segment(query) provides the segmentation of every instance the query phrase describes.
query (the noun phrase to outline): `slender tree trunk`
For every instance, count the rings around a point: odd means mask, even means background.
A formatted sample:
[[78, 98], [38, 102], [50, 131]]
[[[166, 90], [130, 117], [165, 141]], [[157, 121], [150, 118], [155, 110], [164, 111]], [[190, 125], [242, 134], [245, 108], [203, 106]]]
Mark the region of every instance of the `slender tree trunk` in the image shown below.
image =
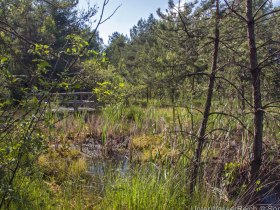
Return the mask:
[[257, 52], [255, 38], [255, 24], [252, 10], [253, 6], [252, 4], [252, 0], [247, 0], [246, 3], [247, 30], [249, 52], [250, 68], [252, 78], [253, 98], [254, 110], [254, 136], [253, 155], [253, 159], [251, 165], [251, 182], [258, 178], [262, 160], [262, 152], [263, 118], [263, 114], [261, 96], [261, 79], [260, 81], [261, 70], [258, 65]]
[[200, 128], [197, 147], [195, 153], [193, 171], [192, 171], [190, 187], [190, 193], [193, 194], [196, 185], [200, 167], [201, 163], [201, 158], [204, 145], [206, 138], [206, 132], [211, 106], [213, 93], [215, 80], [216, 73], [218, 60], [219, 42], [219, 38], [220, 34], [219, 29], [219, 0], [216, 0], [216, 15], [215, 20], [216, 18], [215, 29], [215, 33], [214, 48], [213, 52], [212, 61], [211, 72], [209, 80], [207, 97], [204, 110], [203, 117]]
[[241, 88], [241, 105], [242, 113], [244, 113], [246, 108], [245, 99], [245, 86], [244, 81], [242, 81]]
[[148, 106], [149, 100], [149, 87], [147, 85], [146, 94], [146, 102]]

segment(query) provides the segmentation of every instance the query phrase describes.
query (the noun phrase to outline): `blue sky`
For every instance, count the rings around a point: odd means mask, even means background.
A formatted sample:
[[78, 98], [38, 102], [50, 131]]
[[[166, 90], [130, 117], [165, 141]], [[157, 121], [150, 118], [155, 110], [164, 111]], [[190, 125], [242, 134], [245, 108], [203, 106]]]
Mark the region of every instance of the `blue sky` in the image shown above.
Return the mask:
[[[156, 10], [159, 8], [166, 9], [168, 0], [110, 0], [110, 1], [106, 8], [105, 16], [111, 14], [118, 5], [122, 5], [118, 10], [113, 17], [99, 27], [100, 36], [104, 39], [104, 44], [107, 44], [108, 40], [108, 36], [112, 34], [113, 32], [117, 31], [121, 33], [129, 35], [129, 29], [133, 27], [137, 23], [140, 18], [148, 19], [149, 14], [153, 13], [156, 17]], [[103, 0], [90, 0], [90, 4], [92, 7], [95, 3], [101, 7]], [[80, 8], [87, 8], [87, 4], [88, 0], [80, 0]]]
[[[156, 11], [159, 7], [163, 10], [167, 8], [168, 0], [110, 0], [110, 1], [105, 10], [105, 16], [109, 16], [120, 4], [121, 6], [111, 19], [107, 21], [99, 27], [99, 31], [100, 35], [104, 41], [104, 44], [108, 44], [108, 36], [112, 34], [113, 32], [117, 31], [121, 33], [129, 35], [129, 31], [138, 21], [141, 18], [148, 19], [149, 14], [153, 13], [157, 18]], [[103, 0], [80, 0], [79, 7], [82, 8], [87, 8], [87, 3], [89, 2], [91, 7], [95, 4], [101, 7]], [[275, 5], [280, 5], [280, 0], [272, 0]]]

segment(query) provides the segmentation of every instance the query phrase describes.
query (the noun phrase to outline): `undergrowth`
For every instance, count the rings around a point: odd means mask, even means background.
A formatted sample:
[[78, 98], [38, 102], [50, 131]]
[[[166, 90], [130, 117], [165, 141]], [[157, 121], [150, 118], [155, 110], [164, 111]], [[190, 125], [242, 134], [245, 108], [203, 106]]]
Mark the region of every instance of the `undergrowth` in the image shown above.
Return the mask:
[[[204, 162], [199, 177], [200, 182], [192, 196], [188, 194], [191, 168], [197, 125], [201, 116], [196, 111], [189, 108], [177, 107], [175, 111], [171, 108], [157, 108], [153, 106], [144, 107], [116, 105], [104, 107], [101, 112], [89, 115], [85, 113], [61, 118], [61, 116], [52, 116], [53, 125], [43, 129], [44, 137], [49, 147], [43, 154], [39, 155], [33, 171], [20, 171], [15, 179], [15, 186], [9, 194], [11, 202], [5, 205], [11, 209], [129, 209], [189, 209], [193, 207], [230, 206], [234, 205], [234, 201], [241, 197], [247, 186], [249, 162], [248, 158], [251, 150], [250, 118], [246, 119], [247, 128], [232, 119], [223, 115], [211, 114], [208, 130], [208, 140], [202, 155]], [[108, 164], [106, 155], [102, 159], [104, 166], [101, 174], [89, 173], [89, 168], [95, 165], [80, 154], [82, 144], [89, 139], [93, 139], [95, 144], [99, 144], [103, 147], [114, 147], [126, 150], [122, 155], [130, 160], [127, 170], [123, 170], [121, 161], [115, 164]], [[268, 141], [266, 145], [270, 151], [268, 158], [275, 160], [277, 155], [273, 141]], [[272, 130], [267, 127], [268, 137], [277, 139], [278, 134], [268, 133]], [[128, 139], [128, 143], [119, 148], [117, 144], [122, 144], [123, 139]], [[258, 190], [264, 185], [263, 180], [259, 180]], [[221, 126], [229, 129], [219, 130]], [[111, 141], [111, 146], [107, 143]]]

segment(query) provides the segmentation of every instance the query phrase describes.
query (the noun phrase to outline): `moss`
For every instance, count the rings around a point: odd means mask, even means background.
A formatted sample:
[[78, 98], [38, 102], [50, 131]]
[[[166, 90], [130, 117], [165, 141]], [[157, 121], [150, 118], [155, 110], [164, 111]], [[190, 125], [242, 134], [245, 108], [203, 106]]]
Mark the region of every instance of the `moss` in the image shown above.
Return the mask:
[[170, 145], [165, 141], [164, 140], [162, 136], [158, 135], [151, 136], [143, 135], [144, 136], [139, 136], [132, 139], [132, 149], [135, 151], [141, 151], [137, 153], [139, 154], [137, 158], [141, 161], [143, 161], [143, 162], [152, 160], [153, 161], [162, 161], [166, 159], [175, 158], [179, 156], [179, 151], [173, 148], [170, 148]]
[[141, 136], [135, 137], [132, 139], [132, 147], [136, 149], [140, 149], [140, 150], [144, 149], [158, 145], [159, 145], [163, 142], [163, 138], [162, 137], [157, 135], [155, 136], [150, 136], [145, 135]]
[[70, 176], [73, 177], [78, 177], [83, 175], [86, 171], [88, 166], [87, 167], [87, 163], [85, 159], [86, 158], [80, 158], [74, 161], [70, 164], [68, 169], [69, 173]]
[[87, 165], [86, 159], [79, 154], [77, 150], [69, 150], [59, 151], [51, 150], [49, 153], [41, 155], [38, 159], [38, 164], [40, 168], [44, 174], [46, 179], [49, 180], [53, 177], [59, 183], [61, 183], [66, 180], [70, 178], [70, 179], [74, 179], [81, 176], [85, 176], [86, 175]]

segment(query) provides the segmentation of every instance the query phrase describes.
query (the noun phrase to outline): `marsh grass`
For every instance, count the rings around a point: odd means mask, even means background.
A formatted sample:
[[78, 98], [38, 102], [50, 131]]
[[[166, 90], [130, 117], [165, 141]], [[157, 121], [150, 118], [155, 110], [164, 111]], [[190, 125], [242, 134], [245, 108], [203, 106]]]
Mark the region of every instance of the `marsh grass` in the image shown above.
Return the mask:
[[185, 197], [184, 192], [179, 183], [174, 184], [175, 178], [173, 177], [165, 171], [161, 172], [156, 169], [155, 166], [151, 166], [144, 168], [134, 169], [134, 173], [126, 177], [119, 176], [114, 180], [107, 184], [104, 198], [100, 204], [96, 209], [100, 208], [103, 209], [183, 209], [185, 204]]
[[[236, 193], [243, 192], [243, 184], [248, 174], [250, 152], [252, 148], [252, 118], [246, 115], [242, 119], [242, 115], [237, 116], [243, 124], [231, 116], [215, 113], [210, 116], [207, 132], [208, 138], [203, 151], [203, 166], [199, 176], [199, 183], [192, 198], [188, 193], [188, 189], [190, 178], [190, 172], [199, 124], [202, 116], [199, 110], [195, 110], [191, 107], [175, 107], [175, 113], [173, 107], [158, 107], [149, 105], [144, 107], [134, 105], [127, 107], [122, 104], [111, 106], [106, 106], [99, 112], [88, 116], [84, 113], [65, 117], [61, 120], [59, 116], [52, 116], [49, 126], [45, 130], [45, 135], [51, 149], [38, 158], [39, 173], [27, 176], [23, 172], [17, 178], [13, 202], [9, 205], [13, 209], [124, 209], [130, 210], [139, 209], [190, 209], [191, 207], [232, 206], [237, 196]], [[82, 157], [77, 149], [73, 149], [73, 144], [81, 144], [88, 138], [96, 138], [104, 147], [108, 147], [108, 142], [120, 136], [128, 137], [132, 158], [131, 163], [128, 170], [124, 172], [120, 166], [106, 163], [106, 157], [103, 157], [104, 167], [101, 174], [87, 174], [89, 167], [87, 160]], [[269, 149], [268, 158], [277, 159], [277, 144], [279, 123], [275, 122], [265, 126], [265, 149]], [[231, 109], [238, 104], [234, 102], [230, 105], [213, 104], [222, 107], [221, 111], [230, 114]], [[239, 167], [225, 168], [232, 163]], [[266, 120], [273, 120], [274, 115], [269, 115]]]
[[37, 174], [32, 176], [26, 176], [26, 174], [21, 171], [15, 180], [14, 187], [13, 191], [10, 196], [11, 202], [4, 208], [11, 209], [20, 209], [24, 210], [33, 209], [52, 209], [48, 207], [50, 207], [55, 204], [54, 203], [52, 199], [51, 192], [51, 191], [48, 185], [43, 182], [42, 181], [42, 176], [41, 174]]
[[201, 207], [209, 207], [215, 205], [220, 206], [224, 206], [228, 205], [223, 200], [218, 193], [213, 190], [208, 190], [202, 183], [191, 199], [185, 186], [188, 180], [189, 174], [181, 163], [170, 167], [166, 165], [162, 167], [160, 167], [152, 163], [147, 163], [139, 166], [139, 165], [132, 169], [127, 176], [118, 175], [112, 179], [106, 182], [104, 197], [98, 205], [94, 209], [147, 209], [189, 209], [194, 206]]
[[138, 165], [131, 165], [129, 170], [124, 173], [117, 167], [109, 164], [104, 166], [102, 174], [95, 174], [90, 178], [86, 179], [76, 176], [76, 178], [66, 179], [58, 185], [54, 176], [52, 180], [42, 182], [40, 177], [32, 180], [29, 178], [23, 177], [17, 181], [21, 184], [21, 190], [19, 194], [19, 201], [11, 204], [12, 209], [107, 209], [125, 209], [129, 210], [140, 209], [189, 209], [195, 206], [199, 207], [224, 206], [229, 205], [214, 188], [208, 187], [205, 183], [201, 183], [195, 192], [194, 196], [190, 199], [185, 186], [189, 179], [189, 173], [184, 166], [183, 162], [173, 165], [168, 164], [160, 166], [150, 162]]

